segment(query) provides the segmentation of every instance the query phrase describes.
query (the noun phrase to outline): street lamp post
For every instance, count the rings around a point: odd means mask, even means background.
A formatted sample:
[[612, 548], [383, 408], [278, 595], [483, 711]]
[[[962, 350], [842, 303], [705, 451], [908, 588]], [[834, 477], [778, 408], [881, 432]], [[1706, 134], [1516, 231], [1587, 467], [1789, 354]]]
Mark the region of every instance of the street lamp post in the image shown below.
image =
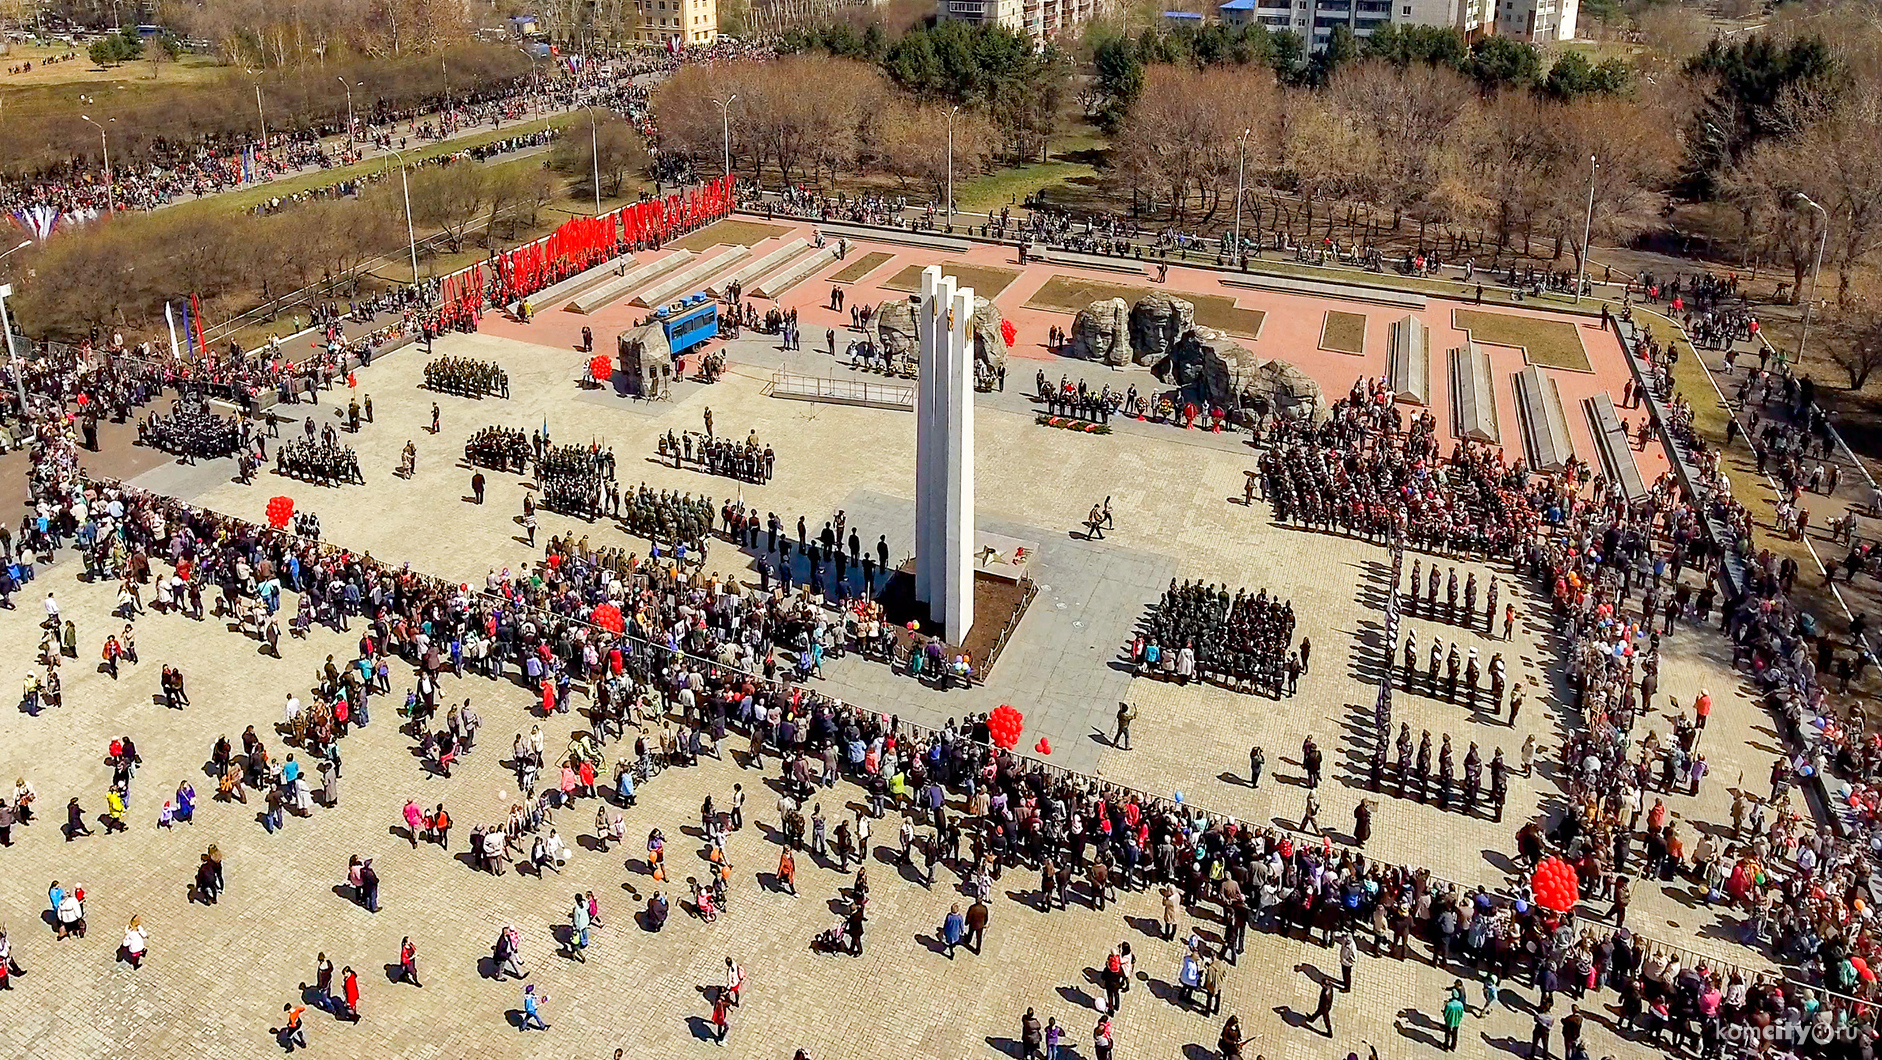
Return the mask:
[[598, 126], [593, 104], [585, 106], [591, 120], [591, 158], [593, 165], [593, 171], [595, 214], [598, 218], [601, 213], [601, 203], [599, 169], [598, 138]]
[[1231, 265], [1238, 263], [1242, 252], [1241, 228], [1244, 184], [1244, 177], [1246, 142], [1252, 130], [1246, 127], [1238, 138], [1238, 162], [1234, 233], [1234, 248], [1231, 259]]
[[[28, 404], [26, 392], [23, 383], [23, 374], [20, 361], [15, 348], [11, 323], [6, 311], [5, 298], [12, 296], [12, 287], [8, 284], [0, 284], [0, 333], [4, 333], [4, 339], [6, 352], [13, 370], [16, 392], [20, 405], [22, 416], [26, 415]], [[27, 239], [12, 249], [0, 254], [0, 260], [32, 244], [33, 240]]]
[[949, 112], [947, 116], [946, 196], [945, 211], [945, 220], [947, 232], [952, 232], [952, 215], [954, 203], [952, 191], [953, 176], [952, 159], [952, 123], [960, 108], [957, 104]]
[[1575, 304], [1579, 304], [1583, 287], [1585, 282], [1590, 246], [1592, 216], [1598, 162], [1596, 156], [1590, 155], [1591, 171], [1584, 227], [1584, 235], [1574, 299]]
[[400, 161], [402, 189], [408, 230], [408, 237], [414, 286], [419, 283], [419, 270], [409, 194], [409, 185], [406, 162], [401, 151], [395, 148], [388, 148]]
[[352, 84], [344, 77], [336, 76], [336, 80], [340, 82], [345, 90], [348, 110], [348, 147], [354, 146], [355, 138], [355, 122], [351, 90]]
[[[85, 115], [81, 115], [81, 119], [99, 130], [105, 170], [108, 214], [115, 214], [115, 203], [112, 172], [109, 156], [108, 143], [105, 126]], [[109, 118], [106, 122], [115, 122], [115, 118]]]
[[1795, 198], [1816, 211], [1821, 216], [1823, 226], [1819, 239], [1812, 276], [1810, 294], [1805, 306], [1797, 354], [1798, 363], [1801, 363], [1808, 337], [1812, 313], [1816, 299], [1817, 288], [1825, 246], [1829, 229], [1830, 217], [1824, 208], [1802, 192], [1797, 192]]
[[722, 132], [724, 171], [726, 175], [730, 175], [729, 130], [729, 107], [738, 97], [735, 92], [722, 103], [715, 98], [713, 102], [718, 106], [722, 114]]

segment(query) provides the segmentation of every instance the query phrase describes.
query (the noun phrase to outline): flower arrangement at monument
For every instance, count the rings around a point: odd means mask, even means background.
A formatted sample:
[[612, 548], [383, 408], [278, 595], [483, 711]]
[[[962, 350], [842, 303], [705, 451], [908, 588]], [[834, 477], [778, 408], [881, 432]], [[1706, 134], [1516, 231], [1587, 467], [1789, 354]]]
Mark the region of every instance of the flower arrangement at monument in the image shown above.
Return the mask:
[[1055, 416], [1041, 412], [1036, 418], [1036, 424], [1072, 431], [1076, 433], [1099, 434], [1110, 434], [1112, 430], [1109, 425], [1080, 419], [1073, 417]]

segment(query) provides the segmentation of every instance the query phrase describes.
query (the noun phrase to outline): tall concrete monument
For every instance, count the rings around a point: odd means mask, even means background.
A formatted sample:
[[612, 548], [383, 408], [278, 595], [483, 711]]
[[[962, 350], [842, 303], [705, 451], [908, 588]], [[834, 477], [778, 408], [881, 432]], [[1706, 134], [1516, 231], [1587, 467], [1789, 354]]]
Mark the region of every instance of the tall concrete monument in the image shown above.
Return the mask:
[[930, 619], [942, 623], [949, 642], [960, 645], [972, 626], [974, 614], [975, 499], [973, 289], [957, 288], [954, 277], [943, 277], [937, 265], [922, 270], [919, 305], [915, 307], [920, 360], [917, 399], [915, 570], [915, 599], [928, 605]]

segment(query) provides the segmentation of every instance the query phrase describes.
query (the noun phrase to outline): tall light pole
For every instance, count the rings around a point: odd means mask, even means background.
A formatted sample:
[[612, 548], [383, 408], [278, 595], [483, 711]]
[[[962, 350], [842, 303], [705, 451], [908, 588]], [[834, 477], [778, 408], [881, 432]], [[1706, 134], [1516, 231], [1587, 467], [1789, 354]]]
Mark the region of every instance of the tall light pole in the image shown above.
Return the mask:
[[[12, 296], [12, 287], [8, 284], [0, 284], [0, 333], [4, 333], [5, 348], [13, 370], [16, 392], [23, 417], [28, 407], [27, 397], [23, 382], [23, 373], [21, 363], [15, 349], [12, 327], [6, 311], [5, 298]], [[32, 240], [28, 239], [8, 251], [0, 254], [0, 260], [32, 244]]]
[[599, 169], [598, 138], [598, 126], [593, 104], [585, 106], [591, 120], [591, 159], [593, 163], [593, 171], [595, 214], [598, 218], [601, 213], [601, 203]]
[[409, 194], [409, 183], [407, 175], [407, 166], [402, 152], [395, 148], [388, 148], [399, 160], [401, 171], [401, 180], [407, 224], [414, 286], [419, 283], [419, 270]]
[[1246, 127], [1238, 138], [1238, 162], [1234, 233], [1234, 248], [1231, 259], [1231, 267], [1239, 262], [1242, 250], [1241, 232], [1243, 184], [1246, 148], [1246, 142], [1252, 130]]
[[[82, 114], [81, 119], [99, 130], [105, 170], [106, 187], [108, 208], [108, 214], [115, 214], [115, 203], [112, 174], [108, 148], [108, 139], [104, 125]], [[109, 118], [106, 122], [115, 122], [115, 118]]]
[[262, 149], [266, 151], [268, 144], [265, 120], [265, 110], [263, 104], [262, 89], [258, 79], [255, 86]]
[[724, 171], [725, 175], [730, 175], [729, 130], [729, 107], [738, 97], [735, 92], [722, 103], [715, 98], [713, 102], [718, 106], [722, 114], [722, 136], [724, 156]]
[[352, 84], [344, 77], [336, 76], [336, 80], [340, 82], [345, 90], [348, 110], [348, 144], [350, 148], [355, 143], [355, 122], [351, 90]]
[[1574, 295], [1574, 304], [1579, 304], [1585, 280], [1590, 248], [1592, 214], [1598, 165], [1597, 156], [1591, 155], [1591, 169], [1584, 228], [1584, 235], [1576, 288]]
[[1797, 360], [1801, 363], [1808, 337], [1812, 312], [1816, 298], [1818, 280], [1820, 279], [1821, 265], [1828, 233], [1830, 219], [1826, 210], [1802, 192], [1796, 192], [1794, 198], [1817, 211], [1821, 216], [1823, 225], [1815, 258], [1809, 298], [1806, 302], [1797, 354]]
[[945, 222], [947, 231], [952, 232], [952, 213], [954, 204], [952, 190], [953, 177], [952, 158], [952, 123], [960, 108], [956, 105], [948, 112], [947, 119], [946, 191]]

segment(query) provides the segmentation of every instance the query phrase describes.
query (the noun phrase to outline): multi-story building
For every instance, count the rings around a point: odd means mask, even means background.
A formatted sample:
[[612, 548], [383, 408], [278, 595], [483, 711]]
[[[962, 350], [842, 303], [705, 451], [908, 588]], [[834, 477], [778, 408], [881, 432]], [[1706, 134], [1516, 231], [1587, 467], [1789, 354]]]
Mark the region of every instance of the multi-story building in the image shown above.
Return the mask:
[[715, 42], [718, 36], [716, 0], [631, 0], [634, 19], [626, 39], [634, 44], [655, 45], [707, 46]]
[[994, 25], [1017, 31], [1026, 29], [1026, 0], [941, 0], [937, 9], [938, 17], [943, 20], [962, 21], [980, 25]]
[[1578, 0], [1226, 0], [1218, 7], [1222, 22], [1233, 27], [1258, 24], [1273, 30], [1289, 29], [1306, 39], [1313, 51], [1323, 50], [1335, 26], [1345, 25], [1360, 39], [1388, 25], [1431, 25], [1457, 28], [1469, 41], [1493, 34], [1538, 42], [1573, 39]]
[[1574, 39], [1578, 16], [1578, 0], [1492, 0], [1496, 35], [1539, 44], [1567, 41]]
[[942, 19], [996, 25], [1026, 33], [1038, 41], [1049, 40], [1091, 19], [1097, 12], [1098, 0], [940, 0], [936, 14]]

